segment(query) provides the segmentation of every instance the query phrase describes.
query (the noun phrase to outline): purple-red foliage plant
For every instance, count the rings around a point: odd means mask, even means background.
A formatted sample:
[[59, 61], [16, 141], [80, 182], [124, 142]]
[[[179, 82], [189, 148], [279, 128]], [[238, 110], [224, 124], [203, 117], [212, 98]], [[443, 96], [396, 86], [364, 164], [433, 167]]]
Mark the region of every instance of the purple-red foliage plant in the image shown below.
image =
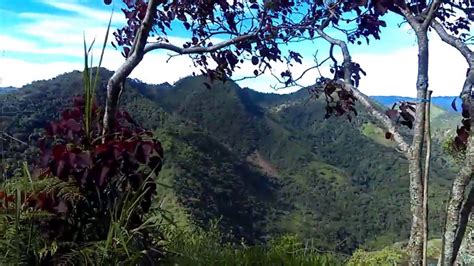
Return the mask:
[[149, 210], [156, 192], [156, 185], [154, 179], [161, 169], [163, 157], [163, 152], [160, 142], [153, 138], [153, 134], [139, 126], [130, 116], [127, 112], [118, 112], [113, 134], [103, 136], [101, 119], [103, 111], [95, 104], [92, 105], [91, 128], [90, 137], [85, 133], [84, 118], [84, 99], [80, 97], [75, 97], [73, 106], [63, 111], [59, 120], [50, 123], [45, 130], [45, 135], [40, 141], [41, 158], [39, 179], [53, 179], [67, 183], [72, 187], [77, 195], [73, 200], [66, 199], [60, 195], [66, 193], [53, 189], [48, 193], [42, 193], [35, 203], [37, 208], [49, 211], [62, 217], [56, 221], [61, 225], [59, 230], [54, 231], [54, 236], [73, 241], [87, 241], [105, 239], [112, 216], [112, 212], [119, 208], [128, 194], [132, 192], [143, 193], [138, 206], [131, 215], [130, 226], [138, 225], [142, 222], [142, 218]]

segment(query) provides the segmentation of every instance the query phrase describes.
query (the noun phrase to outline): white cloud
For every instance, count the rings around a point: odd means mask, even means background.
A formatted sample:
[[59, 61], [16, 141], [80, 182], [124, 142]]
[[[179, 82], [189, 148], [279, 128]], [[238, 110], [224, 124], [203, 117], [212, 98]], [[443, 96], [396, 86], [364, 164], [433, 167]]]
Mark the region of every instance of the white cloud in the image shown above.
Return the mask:
[[[7, 54], [11, 52], [17, 52], [26, 54], [43, 55], [54, 55], [71, 56], [76, 57], [79, 59], [83, 58], [84, 54], [83, 42], [82, 37], [79, 43], [73, 45], [69, 45], [64, 43], [59, 43], [56, 45], [40, 45], [36, 42], [29, 40], [16, 39], [6, 35], [0, 35], [0, 51], [3, 51]], [[101, 40], [96, 40], [92, 54], [99, 55], [101, 50]], [[107, 53], [118, 53], [113, 49], [107, 48]], [[93, 38], [91, 37], [86, 37], [88, 45], [92, 42]]]
[[0, 35], [0, 51], [6, 51], [19, 52], [30, 51], [36, 47], [35, 43], [28, 41], [22, 40], [8, 36], [4, 35]]
[[[363, 92], [369, 95], [399, 95], [416, 97], [417, 60], [418, 62], [416, 42], [413, 42], [413, 46], [390, 51], [389, 49], [386, 53], [367, 53], [352, 53], [353, 61], [360, 63], [362, 68], [367, 72], [367, 76], [362, 76], [359, 88]], [[435, 33], [430, 33], [429, 89], [433, 91], [433, 96], [458, 95], [462, 87], [468, 65], [458, 51], [443, 42]], [[269, 84], [275, 85], [275, 80], [269, 75], [253, 80], [247, 80], [240, 83], [242, 86], [246, 86], [269, 92], [285, 93], [293, 91], [298, 88], [290, 88], [279, 91], [275, 91], [270, 88]], [[304, 85], [312, 85], [319, 74], [314, 70], [307, 73], [300, 83]], [[296, 65], [293, 69], [295, 78], [303, 71], [314, 63], [304, 59], [303, 65]], [[401, 29], [403, 38], [414, 38], [413, 33], [409, 28]], [[328, 64], [320, 69], [324, 76], [332, 76], [329, 72]], [[275, 73], [278, 74], [284, 69], [281, 65], [276, 67]], [[310, 57], [305, 54], [306, 58]], [[407, 35], [403, 35], [405, 31]]]
[[83, 17], [95, 19], [99, 18], [110, 17], [110, 12], [99, 11], [96, 9], [75, 3], [75, 1], [71, 2], [65, 1], [43, 1], [43, 3], [62, 10], [73, 12]]
[[[0, 86], [9, 86], [20, 87], [33, 81], [40, 80], [49, 79], [66, 72], [83, 69], [83, 64], [81, 56], [76, 62], [68, 62], [62, 61], [46, 63], [41, 62], [35, 63], [20, 59], [0, 57]], [[151, 83], [175, 82], [182, 78], [191, 74], [193, 69], [191, 60], [185, 56], [173, 57], [168, 64], [166, 61], [169, 57], [165, 52], [148, 54], [136, 69], [131, 73], [130, 77], [139, 79]], [[112, 70], [116, 69], [125, 61], [118, 51], [108, 49], [104, 55], [104, 60], [102, 66]], [[98, 58], [100, 54], [100, 48], [96, 48], [93, 52], [95, 64], [98, 62]], [[38, 50], [45, 53], [48, 49]], [[75, 51], [69, 51], [63, 51], [71, 54]], [[80, 49], [77, 53], [81, 53]], [[38, 49], [34, 46], [33, 49]]]
[[[410, 47], [393, 52], [381, 55], [365, 54], [354, 54], [354, 60], [360, 63], [363, 69], [367, 72], [367, 76], [362, 78], [360, 86], [361, 91], [369, 95], [393, 95], [416, 96], [417, 60], [417, 47]], [[453, 48], [441, 41], [437, 35], [431, 34], [430, 36], [429, 89], [433, 90], [433, 95], [458, 95], [463, 85], [467, 64], [462, 56]]]
[[[29, 13], [23, 13], [19, 16], [29, 21], [18, 26], [18, 30], [26, 36], [38, 38], [42, 40], [42, 42], [38, 42], [39, 46], [54, 45], [61, 45], [82, 46], [84, 33], [88, 39], [92, 39], [95, 38], [97, 42], [102, 41], [106, 31], [109, 17], [105, 15], [95, 18], [92, 20], [87, 18], [75, 16], [69, 17], [47, 14]], [[123, 25], [123, 18], [117, 14], [113, 17], [121, 17], [115, 19], [114, 24]], [[112, 26], [108, 40], [112, 40], [114, 27]]]
[[69, 71], [80, 69], [81, 65], [79, 64], [63, 62], [47, 63], [33, 63], [22, 60], [4, 58], [0, 58], [0, 86], [10, 86], [19, 87], [37, 80], [51, 79], [59, 74]]
[[[411, 47], [384, 54], [354, 54], [353, 59], [361, 64], [367, 75], [361, 79], [360, 90], [369, 95], [395, 95], [416, 96], [416, 89], [417, 51], [416, 47]], [[0, 73], [3, 78], [3, 86], [20, 86], [37, 79], [50, 78], [67, 71], [82, 69], [82, 47], [77, 48], [69, 48], [65, 46], [61, 48], [40, 48], [31, 43], [0, 35], [0, 41], [4, 47], [9, 47], [14, 51], [32, 50], [38, 53], [47, 54], [60, 54], [77, 56], [77, 63], [60, 62], [35, 64], [22, 60], [4, 59], [0, 67]], [[463, 83], [467, 65], [461, 55], [453, 48], [445, 44], [436, 36], [432, 36], [430, 44], [430, 64], [429, 68], [430, 88], [434, 91], [434, 95], [457, 95]], [[166, 62], [169, 57], [167, 52], [162, 51], [148, 54], [136, 69], [132, 72], [131, 77], [151, 83], [175, 82], [181, 78], [189, 75], [194, 71], [198, 73], [198, 69], [194, 68], [190, 59], [186, 56], [173, 57], [167, 64]], [[260, 77], [239, 82], [242, 87], [249, 87], [260, 91], [282, 93], [294, 91], [299, 88], [292, 88], [275, 91], [271, 87], [281, 85], [269, 74]], [[112, 70], [118, 68], [124, 59], [119, 52], [112, 49], [107, 49], [103, 65]], [[246, 61], [236, 72], [234, 78], [252, 76], [255, 67]], [[294, 76], [298, 76], [308, 67], [312, 65], [311, 60], [305, 59], [302, 65], [296, 63], [293, 68]], [[307, 73], [300, 83], [304, 85], [311, 85], [320, 74], [314, 70]], [[274, 65], [274, 73], [278, 75], [286, 68], [284, 64]], [[100, 51], [98, 43], [93, 53], [97, 61]], [[329, 75], [327, 66], [320, 69], [324, 75]], [[18, 75], [14, 73], [23, 73]]]
[[[18, 26], [20, 35], [7, 35], [8, 32], [0, 35], [0, 51], [13, 52], [44, 55], [46, 62], [38, 63], [23, 59], [4, 57], [0, 59], [0, 75], [2, 79], [2, 86], [20, 86], [39, 79], [48, 79], [68, 71], [82, 69], [83, 45], [83, 31], [89, 43], [96, 37], [95, 49], [93, 53], [97, 62], [110, 13], [93, 9], [81, 4], [81, 0], [71, 1], [42, 0], [42, 2], [59, 9], [69, 11], [74, 15], [67, 16], [33, 13], [22, 13], [18, 15], [26, 21]], [[361, 80], [360, 89], [370, 95], [400, 95], [415, 96], [416, 88], [417, 51], [415, 46], [388, 51], [384, 54], [370, 53], [370, 45], [366, 53], [353, 53], [353, 59], [361, 65], [368, 75]], [[457, 51], [442, 42], [435, 34], [431, 34], [430, 51], [430, 89], [434, 90], [434, 95], [457, 95], [462, 85], [467, 65]], [[181, 78], [189, 75], [194, 71], [198, 73], [198, 69], [194, 68], [190, 59], [186, 56], [173, 57], [167, 64], [168, 52], [163, 51], [147, 54], [141, 64], [132, 72], [131, 77], [140, 79], [149, 83], [175, 82]], [[299, 88], [292, 88], [275, 91], [272, 86], [280, 86], [269, 73], [255, 79], [249, 79], [239, 82], [241, 86], [267, 92], [287, 93]], [[106, 51], [103, 66], [112, 70], [117, 68], [124, 60], [118, 51], [108, 47]], [[313, 64], [311, 54], [306, 54], [302, 65], [296, 63], [293, 68], [294, 77], [299, 76], [305, 69]], [[252, 76], [255, 68], [250, 62], [245, 62], [235, 74], [234, 78]], [[303, 85], [312, 85], [319, 74], [314, 70], [307, 73], [300, 82]], [[78, 58], [74, 63], [65, 59], [54, 62], [46, 60], [48, 55], [61, 55]], [[124, 25], [123, 15], [117, 11], [114, 15], [114, 24]], [[285, 64], [276, 64], [273, 71], [277, 75], [286, 69]], [[184, 43], [187, 39], [170, 36], [170, 42], [179, 44]], [[321, 67], [323, 74], [329, 76], [328, 67]], [[407, 27], [403, 27], [400, 32], [410, 32]], [[312, 43], [304, 44], [300, 46], [309, 45], [320, 47]], [[114, 38], [110, 34], [109, 42]], [[20, 40], [17, 36], [23, 36]]]

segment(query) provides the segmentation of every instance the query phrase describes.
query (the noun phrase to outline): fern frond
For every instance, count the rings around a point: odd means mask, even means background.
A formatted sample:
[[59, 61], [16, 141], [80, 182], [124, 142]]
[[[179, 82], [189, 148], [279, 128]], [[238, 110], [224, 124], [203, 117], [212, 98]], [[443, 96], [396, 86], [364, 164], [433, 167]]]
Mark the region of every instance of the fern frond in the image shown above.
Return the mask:
[[76, 203], [80, 201], [87, 200], [82, 193], [80, 188], [75, 181], [64, 181], [59, 179], [49, 178], [46, 179], [42, 180], [43, 183], [40, 189], [41, 192], [54, 194], [59, 197], [59, 198], [72, 203]]

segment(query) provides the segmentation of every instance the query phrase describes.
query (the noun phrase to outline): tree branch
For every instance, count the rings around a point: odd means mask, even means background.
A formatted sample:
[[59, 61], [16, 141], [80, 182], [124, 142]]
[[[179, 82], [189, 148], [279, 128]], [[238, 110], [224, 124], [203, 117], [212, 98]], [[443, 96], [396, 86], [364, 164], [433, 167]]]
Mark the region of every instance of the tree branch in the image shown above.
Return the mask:
[[433, 20], [431, 24], [432, 27], [437, 33], [444, 42], [450, 45], [459, 51], [464, 57], [468, 64], [470, 68], [472, 68], [474, 64], [474, 58], [472, 50], [469, 48], [467, 44], [462, 41], [462, 40], [451, 35], [446, 31], [442, 25], [442, 24], [435, 20]]
[[183, 48], [169, 43], [163, 42], [148, 44], [144, 49], [144, 53], [148, 53], [148, 52], [159, 49], [169, 50], [177, 53], [182, 55], [185, 54], [191, 54], [208, 53], [216, 51], [225, 47], [229, 46], [248, 40], [250, 40], [256, 36], [258, 32], [253, 33], [239, 36], [233, 38], [216, 44], [208, 47], [198, 46], [186, 48]]
[[361, 103], [376, 120], [389, 131], [393, 134], [393, 140], [397, 143], [398, 147], [403, 153], [409, 159], [409, 146], [401, 135], [396, 127], [390, 119], [383, 113], [378, 110], [370, 101], [366, 95], [365, 95], [352, 85], [351, 78], [352, 73], [350, 67], [351, 61], [351, 57], [347, 45], [344, 41], [334, 38], [325, 33], [321, 28], [317, 28], [316, 30], [319, 35], [328, 42], [333, 45], [339, 46], [341, 48], [344, 59], [344, 82], [347, 88], [352, 91], [357, 100]]
[[436, 16], [437, 13], [440, 6], [442, 2], [442, 0], [434, 0], [429, 7], [429, 10], [427, 14], [424, 19], [422, 26], [423, 29], [427, 29]]
[[126, 60], [115, 72], [109, 80], [107, 86], [107, 96], [104, 117], [104, 134], [110, 133], [115, 121], [115, 115], [121, 91], [122, 86], [126, 79], [133, 70], [141, 61], [144, 55], [143, 51], [147, 42], [148, 37], [152, 27], [159, 1], [160, 0], [150, 0], [148, 3], [146, 14], [139, 28], [129, 56]]
[[[416, 89], [417, 93], [417, 99], [413, 138], [410, 146], [409, 169], [410, 183], [409, 187], [410, 199], [410, 206], [412, 217], [412, 222], [408, 247], [410, 258], [410, 265], [418, 265], [423, 264], [423, 233], [424, 229], [423, 222], [424, 211], [423, 206], [423, 170], [422, 159], [425, 137], [426, 102], [429, 83], [428, 71], [429, 63], [429, 41], [427, 33], [428, 27], [424, 25], [424, 20], [421, 16], [416, 17], [406, 5], [405, 7], [399, 7], [402, 14], [416, 33], [418, 50], [417, 75]], [[429, 11], [437, 6], [431, 5]]]
[[409, 156], [409, 146], [408, 144], [400, 133], [398, 129], [388, 117], [383, 113], [378, 110], [370, 101], [369, 97], [367, 96], [351, 85], [351, 88], [355, 97], [378, 122], [388, 131], [393, 134], [393, 139], [397, 145], [399, 150], [407, 157]]
[[421, 27], [421, 26], [418, 20], [417, 19], [408, 8], [405, 7], [405, 8], [398, 5], [397, 6], [400, 10], [403, 16], [407, 21], [411, 27], [411, 28], [415, 30], [415, 31]]

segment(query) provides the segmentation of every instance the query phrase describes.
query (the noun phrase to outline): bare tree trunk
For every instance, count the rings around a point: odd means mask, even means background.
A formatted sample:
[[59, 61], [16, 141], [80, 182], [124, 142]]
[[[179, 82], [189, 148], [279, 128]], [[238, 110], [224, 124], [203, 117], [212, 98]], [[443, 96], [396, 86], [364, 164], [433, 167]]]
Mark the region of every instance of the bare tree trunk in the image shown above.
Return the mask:
[[414, 156], [409, 163], [410, 187], [410, 208], [412, 215], [412, 221], [408, 249], [410, 257], [410, 265], [421, 265], [423, 250], [423, 213], [422, 198], [423, 194], [422, 183], [422, 174], [421, 165], [419, 164], [420, 156]]
[[411, 147], [411, 153], [409, 166], [410, 180], [410, 200], [412, 215], [412, 225], [409, 243], [410, 265], [422, 265], [423, 249], [423, 184], [422, 161], [421, 159], [423, 150], [425, 131], [425, 108], [428, 89], [428, 78], [429, 56], [427, 31], [441, 4], [442, 0], [434, 0], [426, 10], [426, 14], [422, 20], [414, 15], [410, 9], [405, 6], [399, 6], [401, 12], [416, 34], [418, 47], [418, 73], [416, 86], [417, 92], [417, 101], [414, 134]]
[[431, 96], [432, 92], [431, 89], [428, 93], [426, 106], [425, 117], [426, 115], [425, 122], [425, 133], [426, 145], [425, 164], [423, 182], [423, 253], [422, 262], [423, 266], [427, 266], [427, 257], [428, 235], [429, 231], [428, 224], [428, 210], [429, 212], [428, 203], [428, 191], [429, 193], [428, 187], [430, 171], [431, 151], [431, 141], [430, 118]]
[[467, 146], [465, 163], [460, 172], [454, 181], [451, 191], [451, 196], [449, 200], [447, 209], [445, 231], [443, 237], [443, 250], [441, 260], [442, 265], [454, 265], [457, 257], [462, 240], [464, 236], [468, 220], [468, 217], [471, 211], [474, 199], [473, 191], [470, 192], [466, 201], [464, 203], [465, 190], [473, 176], [474, 143], [473, 136], [471, 135]]
[[458, 230], [455, 237], [453, 247], [453, 253], [454, 261], [456, 261], [457, 256], [460, 250], [461, 245], [464, 238], [469, 220], [469, 217], [472, 211], [473, 205], [474, 207], [474, 188], [471, 188], [466, 200], [462, 206], [460, 213]]
[[156, 9], [159, 3], [159, 0], [150, 0], [147, 7], [147, 11], [144, 19], [138, 30], [129, 56], [126, 60], [115, 72], [108, 82], [107, 87], [107, 97], [103, 124], [104, 130], [104, 134], [110, 133], [115, 122], [115, 116], [118, 105], [119, 98], [125, 81], [133, 70], [141, 61], [143, 59], [145, 46], [147, 42], [147, 39], [151, 30], [156, 13]]
[[428, 85], [428, 60], [429, 56], [428, 49], [428, 39], [426, 31], [418, 30], [417, 32], [418, 46], [418, 68], [417, 91], [417, 103], [414, 134], [411, 149], [411, 156], [409, 164], [410, 186], [410, 199], [412, 218], [412, 224], [409, 245], [410, 261], [411, 265], [422, 265], [423, 245], [423, 186], [422, 159], [425, 131], [425, 108]]
[[[447, 207], [445, 224], [442, 243], [442, 252], [440, 258], [440, 264], [445, 265], [453, 265], [456, 260], [462, 240], [464, 237], [469, 215], [471, 211], [474, 199], [474, 192], [471, 190], [465, 202], [464, 199], [466, 193], [466, 189], [470, 182], [473, 176], [474, 158], [474, 142], [471, 129], [463, 166], [458, 175], [453, 182]], [[473, 110], [472, 99], [472, 85], [474, 81], [474, 54], [470, 48], [460, 39], [449, 34], [439, 22], [433, 20], [431, 25], [444, 42], [450, 45], [461, 53], [466, 60], [469, 66], [467, 76], [462, 89], [461, 96], [463, 103], [470, 107], [470, 114], [472, 119]]]
[[[457, 257], [462, 240], [464, 237], [469, 215], [471, 212], [474, 199], [473, 190], [469, 193], [468, 198], [464, 201], [467, 186], [469, 185], [474, 173], [474, 139], [471, 128], [466, 150], [464, 163], [460, 171], [454, 181], [451, 190], [451, 195], [449, 199], [446, 216], [446, 223], [443, 238], [443, 253], [442, 251], [441, 261], [443, 265], [454, 265]], [[471, 66], [466, 79], [461, 96], [464, 104], [469, 106], [471, 118], [474, 111], [474, 106], [472, 103], [472, 85], [471, 80], [474, 80], [474, 73]]]

